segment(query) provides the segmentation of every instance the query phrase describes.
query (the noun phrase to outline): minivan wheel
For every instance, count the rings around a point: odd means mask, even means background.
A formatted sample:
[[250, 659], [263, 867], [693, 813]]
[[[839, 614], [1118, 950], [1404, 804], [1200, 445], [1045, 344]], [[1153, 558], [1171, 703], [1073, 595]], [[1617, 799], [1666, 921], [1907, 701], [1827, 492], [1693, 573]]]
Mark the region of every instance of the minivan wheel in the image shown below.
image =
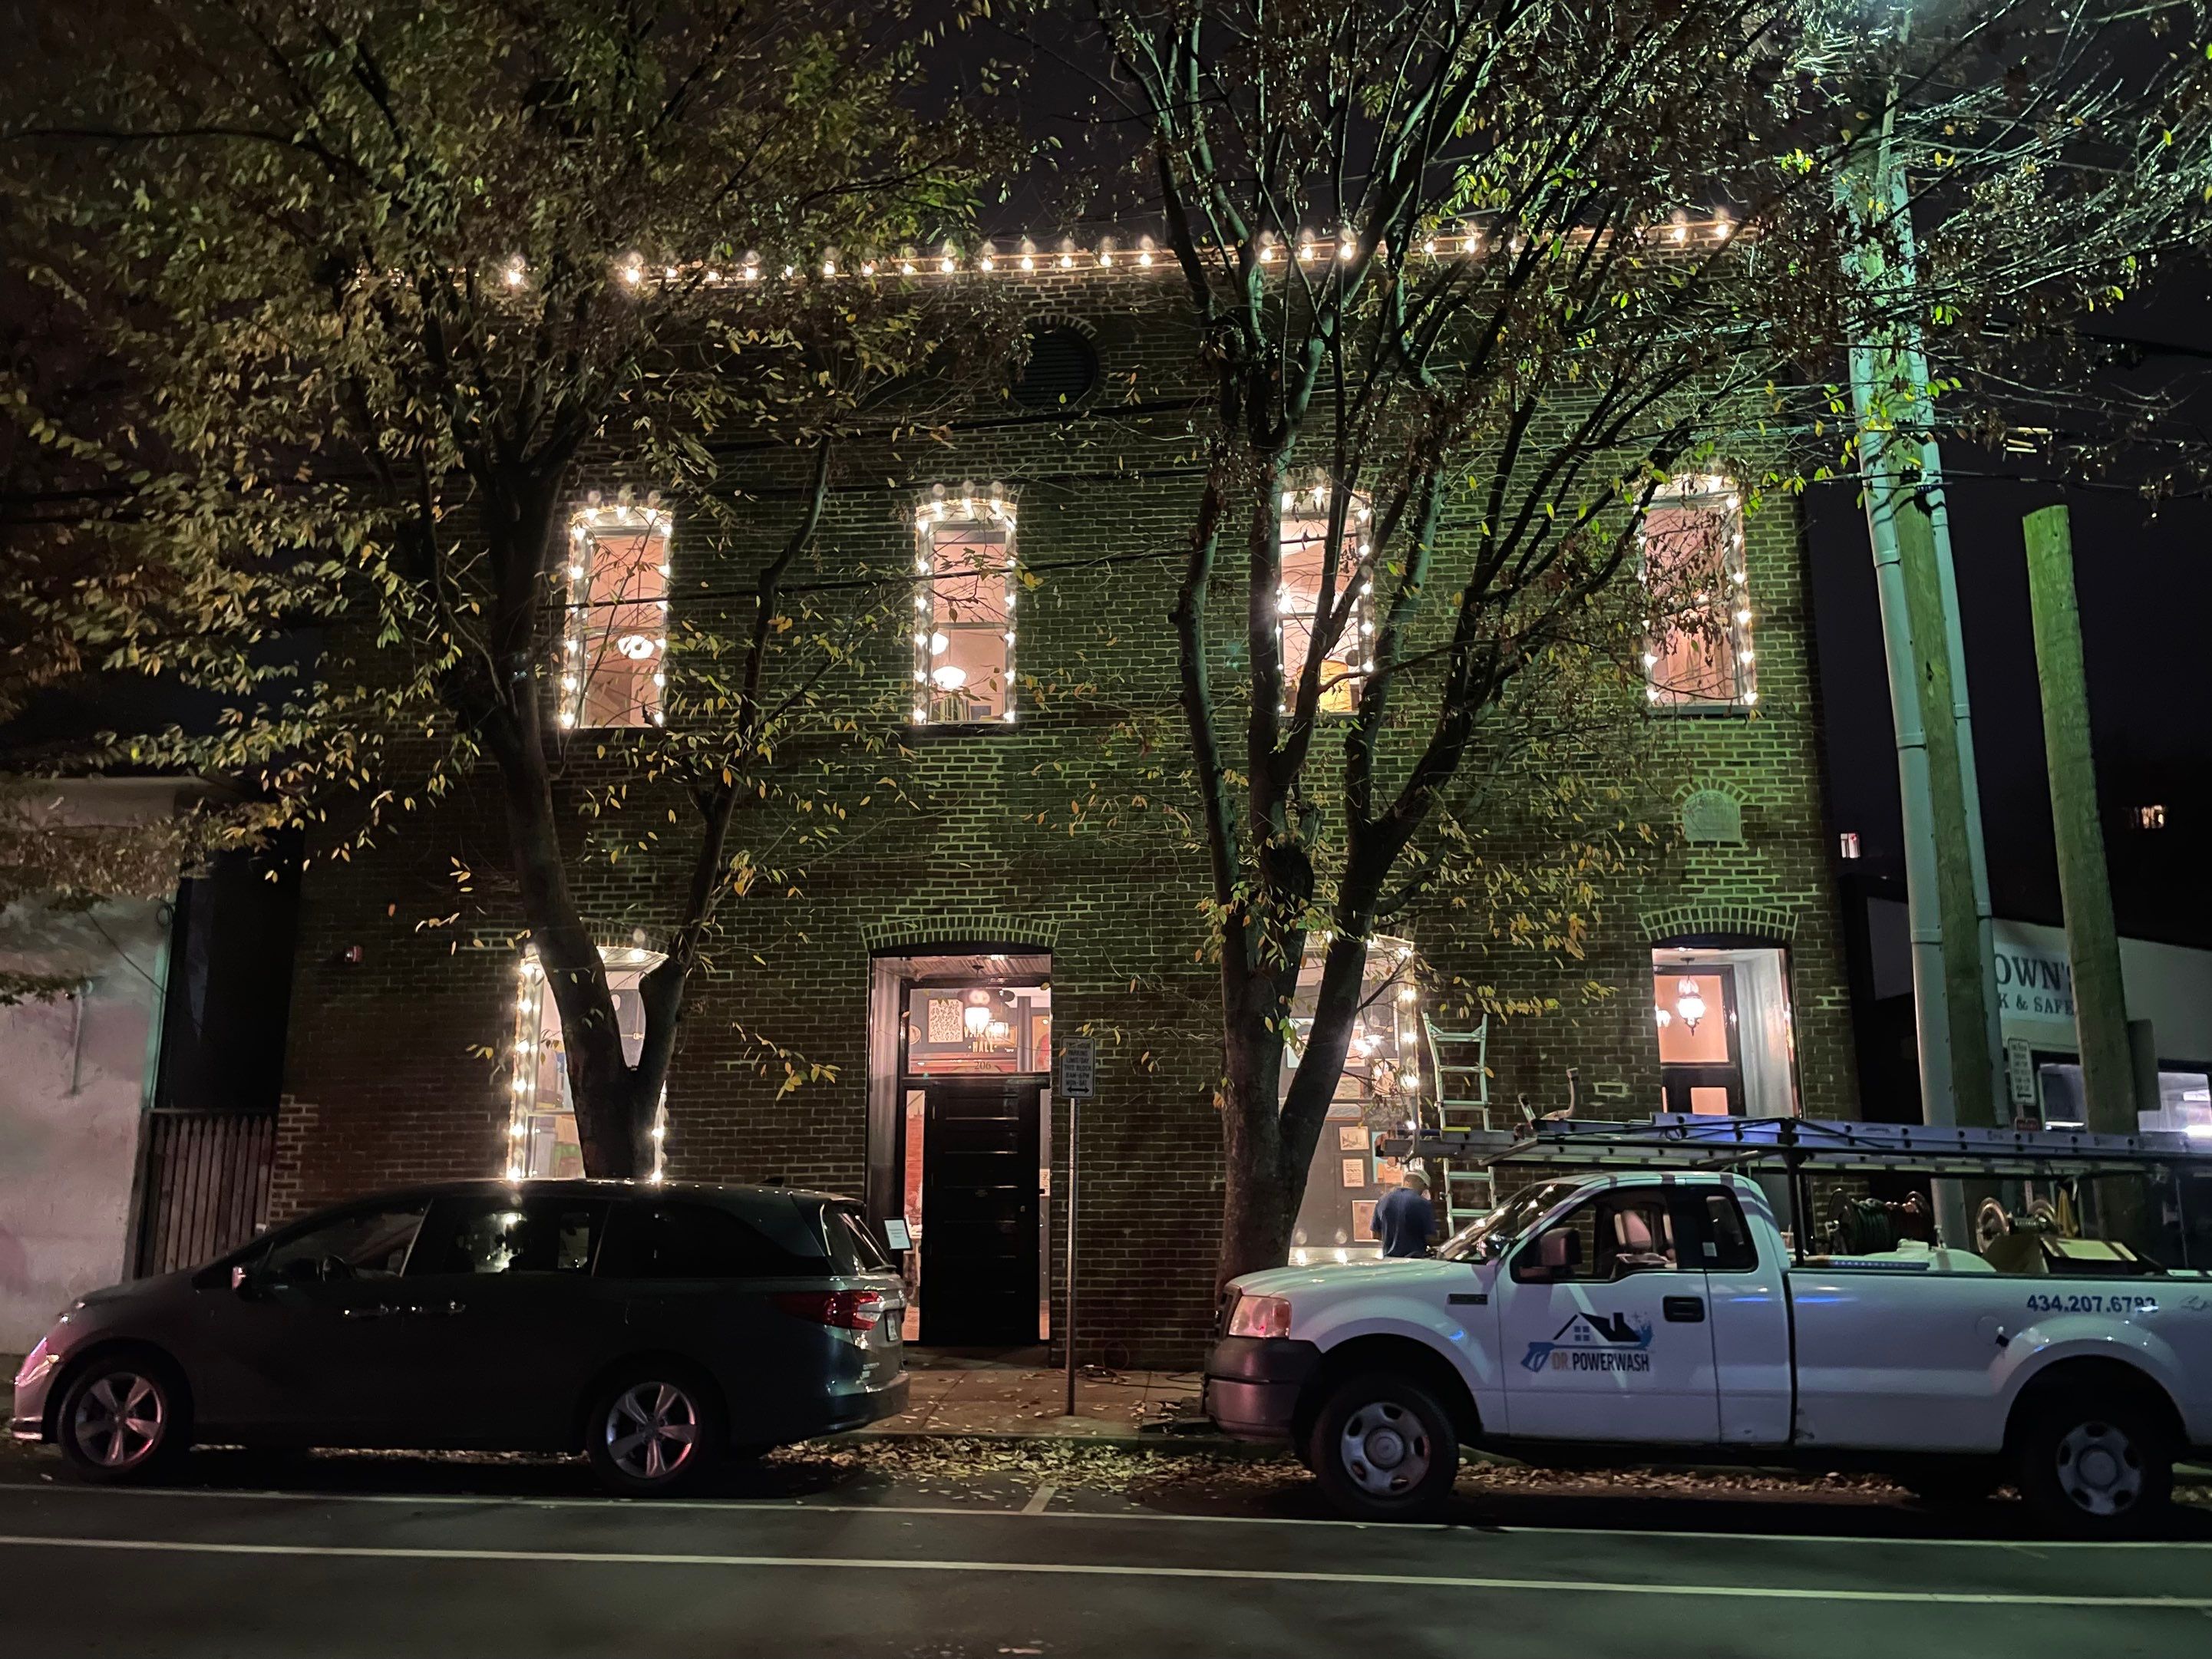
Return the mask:
[[2039, 1409], [2027, 1425], [2020, 1442], [2019, 1486], [2022, 1496], [2040, 1524], [2065, 1535], [2083, 1538], [2136, 1536], [2154, 1525], [2171, 1498], [2173, 1453], [2166, 1427], [2155, 1413], [2133, 1400], [2081, 1394], [2064, 1396]]
[[123, 1353], [95, 1360], [70, 1383], [57, 1414], [57, 1437], [65, 1454], [84, 1478], [99, 1482], [122, 1483], [149, 1477], [185, 1449], [188, 1438], [183, 1390], [170, 1366], [146, 1355]]
[[586, 1421], [586, 1452], [595, 1474], [608, 1489], [623, 1496], [659, 1496], [684, 1489], [696, 1481], [714, 1461], [725, 1439], [719, 1406], [712, 1389], [690, 1370], [657, 1364], [623, 1371], [603, 1389]]
[[1449, 1415], [1429, 1391], [1405, 1377], [1383, 1371], [1352, 1376], [1332, 1391], [1316, 1418], [1309, 1446], [1310, 1464], [1334, 1508], [1356, 1519], [1382, 1521], [1425, 1519], [1441, 1510], [1459, 1472], [1459, 1444]]

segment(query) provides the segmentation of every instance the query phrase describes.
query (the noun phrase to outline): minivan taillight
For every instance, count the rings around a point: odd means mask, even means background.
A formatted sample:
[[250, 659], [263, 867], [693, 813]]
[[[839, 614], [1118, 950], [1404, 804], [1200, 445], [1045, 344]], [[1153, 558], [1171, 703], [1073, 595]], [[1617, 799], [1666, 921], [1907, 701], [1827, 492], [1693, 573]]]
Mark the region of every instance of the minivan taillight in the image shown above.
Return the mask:
[[796, 1292], [779, 1294], [774, 1298], [780, 1310], [793, 1316], [838, 1328], [862, 1331], [874, 1329], [884, 1314], [883, 1297], [878, 1291], [864, 1290], [842, 1290], [819, 1292]]

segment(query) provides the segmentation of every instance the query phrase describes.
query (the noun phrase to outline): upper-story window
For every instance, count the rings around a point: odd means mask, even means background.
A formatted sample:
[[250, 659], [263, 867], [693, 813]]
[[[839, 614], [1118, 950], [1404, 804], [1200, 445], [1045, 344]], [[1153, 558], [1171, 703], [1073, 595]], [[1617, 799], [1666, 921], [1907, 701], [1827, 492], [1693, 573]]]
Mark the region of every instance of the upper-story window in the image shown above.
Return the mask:
[[564, 727], [636, 727], [663, 723], [672, 516], [657, 504], [602, 503], [595, 497], [571, 517], [568, 563], [568, 617], [563, 636], [559, 720]]
[[1751, 635], [1753, 612], [1746, 566], [1741, 495], [1732, 480], [1715, 475], [1686, 475], [1655, 494], [1641, 527], [1642, 574], [1653, 611], [1643, 658], [1650, 703], [1661, 708], [1747, 708], [1757, 702]]
[[1015, 514], [1012, 503], [996, 485], [951, 495], [940, 485], [918, 511], [914, 605], [912, 720], [918, 725], [963, 725], [1016, 720], [1014, 684], [1018, 583]]
[[[1284, 681], [1283, 702], [1287, 713], [1322, 630], [1322, 594], [1331, 578], [1327, 559], [1331, 520], [1328, 486], [1317, 483], [1284, 492], [1281, 506], [1280, 560], [1277, 610]], [[1356, 499], [1346, 516], [1329, 592], [1334, 640], [1325, 642], [1317, 708], [1322, 713], [1348, 714], [1357, 706], [1359, 682], [1373, 667], [1372, 580], [1367, 563], [1370, 507]], [[1352, 596], [1350, 613], [1338, 619], [1336, 612], [1347, 592]]]

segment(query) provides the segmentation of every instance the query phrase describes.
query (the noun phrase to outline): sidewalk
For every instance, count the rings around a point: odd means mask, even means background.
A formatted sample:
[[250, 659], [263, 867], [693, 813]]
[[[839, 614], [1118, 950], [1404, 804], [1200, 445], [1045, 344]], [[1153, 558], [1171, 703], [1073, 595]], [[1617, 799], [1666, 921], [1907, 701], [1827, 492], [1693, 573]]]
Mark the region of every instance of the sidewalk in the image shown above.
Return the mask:
[[988, 1361], [939, 1361], [925, 1353], [909, 1358], [910, 1405], [908, 1411], [860, 1432], [869, 1436], [983, 1435], [996, 1437], [1079, 1437], [1110, 1440], [1209, 1431], [1200, 1414], [1201, 1379], [1198, 1373], [1086, 1368], [1079, 1373], [1074, 1416], [1065, 1415], [1066, 1372]]

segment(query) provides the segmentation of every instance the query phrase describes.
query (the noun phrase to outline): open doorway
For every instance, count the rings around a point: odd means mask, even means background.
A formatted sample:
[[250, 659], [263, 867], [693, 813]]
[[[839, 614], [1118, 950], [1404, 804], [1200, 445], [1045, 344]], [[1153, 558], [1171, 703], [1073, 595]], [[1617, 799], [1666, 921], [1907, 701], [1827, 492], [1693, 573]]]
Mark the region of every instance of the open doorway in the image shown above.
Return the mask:
[[871, 1012], [870, 1204], [880, 1218], [903, 1221], [911, 1243], [902, 1261], [909, 1293], [903, 1336], [921, 1345], [993, 1349], [1026, 1348], [1048, 1337], [1046, 1264], [1049, 1192], [1052, 998], [1048, 954], [984, 951], [876, 957]]
[[1652, 990], [1665, 1112], [1761, 1118], [1795, 1115], [1796, 1109], [1794, 1037], [1786, 951], [1777, 945], [1715, 940], [1662, 945], [1654, 949]]

